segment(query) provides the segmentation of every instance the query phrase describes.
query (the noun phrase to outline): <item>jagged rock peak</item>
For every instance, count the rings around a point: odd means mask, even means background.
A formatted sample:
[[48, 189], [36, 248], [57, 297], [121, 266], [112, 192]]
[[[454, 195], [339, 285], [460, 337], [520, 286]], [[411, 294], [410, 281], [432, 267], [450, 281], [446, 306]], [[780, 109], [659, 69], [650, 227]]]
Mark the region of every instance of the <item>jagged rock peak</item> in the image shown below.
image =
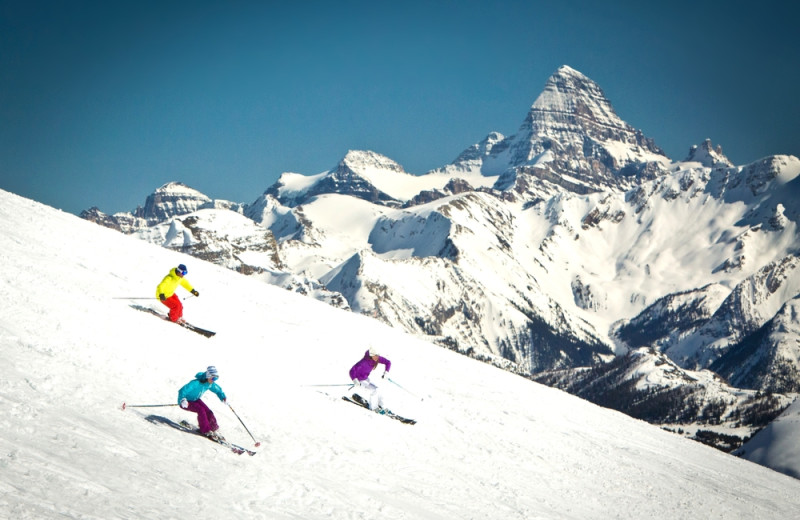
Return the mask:
[[617, 116], [611, 104], [597, 83], [571, 67], [563, 65], [547, 80], [543, 91], [536, 100], [521, 128], [521, 132], [530, 133], [532, 137], [546, 137], [554, 139], [563, 145], [570, 144], [582, 145], [584, 135], [603, 143], [611, 140], [642, 146], [651, 152], [661, 154], [661, 150], [648, 140], [642, 138], [641, 134]]
[[399, 164], [391, 159], [376, 152], [359, 150], [350, 150], [338, 165], [337, 170], [345, 168], [355, 172], [360, 172], [367, 168], [374, 169], [389, 170], [401, 173], [406, 173], [403, 167]]
[[476, 160], [489, 155], [496, 144], [500, 143], [505, 139], [504, 135], [498, 132], [492, 132], [479, 143], [472, 145], [461, 153], [452, 163], [455, 164]]
[[542, 92], [537, 98], [531, 108], [529, 119], [539, 122], [561, 120], [561, 114], [572, 114], [594, 119], [616, 127], [628, 127], [617, 115], [600, 87], [592, 80], [576, 70], [565, 65], [560, 68], [548, 79]]
[[694, 145], [689, 149], [689, 154], [684, 162], [700, 162], [703, 166], [712, 168], [719, 167], [732, 167], [733, 163], [723, 154], [721, 145], [714, 148], [710, 139], [706, 139], [700, 146]]

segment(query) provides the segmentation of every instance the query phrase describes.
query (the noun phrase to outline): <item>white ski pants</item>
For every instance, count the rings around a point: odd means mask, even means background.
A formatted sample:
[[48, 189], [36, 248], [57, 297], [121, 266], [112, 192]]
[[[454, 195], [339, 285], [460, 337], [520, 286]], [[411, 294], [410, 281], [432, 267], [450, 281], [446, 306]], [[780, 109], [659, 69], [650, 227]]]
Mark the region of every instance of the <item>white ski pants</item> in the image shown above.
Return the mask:
[[363, 398], [368, 401], [370, 409], [373, 410], [383, 406], [383, 397], [379, 388], [367, 379], [360, 381], [358, 386], [353, 389], [354, 393], [358, 394]]

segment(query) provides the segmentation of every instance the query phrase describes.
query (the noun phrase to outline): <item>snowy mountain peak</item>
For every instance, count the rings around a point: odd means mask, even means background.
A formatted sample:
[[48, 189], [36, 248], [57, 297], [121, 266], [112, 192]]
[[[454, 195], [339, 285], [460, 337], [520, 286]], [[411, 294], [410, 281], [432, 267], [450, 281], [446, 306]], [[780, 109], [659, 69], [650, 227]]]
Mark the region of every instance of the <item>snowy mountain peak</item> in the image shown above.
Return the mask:
[[[542, 92], [532, 106], [519, 132], [530, 140], [552, 139], [564, 147], [571, 146], [580, 147], [584, 145], [587, 138], [598, 143], [616, 142], [625, 145], [637, 154], [654, 154], [663, 156], [663, 152], [649, 139], [643, 137], [641, 133], [619, 118], [600, 86], [585, 75], [566, 65], [561, 67], [548, 79]], [[617, 157], [617, 162], [621, 162], [622, 157]]]
[[399, 205], [400, 203], [395, 196], [383, 190], [384, 184], [393, 185], [402, 184], [402, 179], [413, 178], [398, 163], [380, 154], [370, 151], [350, 150], [334, 169], [309, 177], [293, 173], [284, 173], [276, 183], [264, 193], [274, 197], [282, 204], [291, 207], [303, 204], [320, 195], [333, 193], [353, 196], [367, 201], [389, 205]]
[[732, 167], [733, 163], [723, 154], [721, 145], [714, 148], [710, 139], [706, 139], [700, 146], [694, 144], [690, 149], [689, 154], [684, 162], [699, 162], [704, 166], [709, 168], [724, 167]]
[[562, 121], [562, 115], [566, 114], [579, 116], [583, 118], [600, 121], [609, 126], [621, 128], [630, 128], [617, 115], [599, 85], [581, 73], [565, 65], [559, 68], [547, 81], [543, 91], [538, 97], [533, 104], [527, 121], [540, 122], [555, 122]]
[[207, 196], [183, 183], [179, 182], [173, 181], [167, 183], [156, 189], [153, 193], [154, 196], [160, 195], [161, 196], [183, 197], [190, 198], [196, 198], [210, 200]]
[[471, 146], [462, 152], [456, 159], [453, 164], [461, 165], [484, 157], [491, 153], [494, 146], [503, 141], [506, 138], [500, 132], [491, 132], [484, 140]]
[[177, 215], [187, 214], [197, 210], [204, 205], [210, 204], [213, 200], [200, 192], [180, 182], [169, 182], [156, 189], [146, 200], [144, 208], [138, 208], [134, 214], [137, 217], [143, 218], [152, 224], [158, 223]]
[[587, 77], [575, 69], [566, 64], [561, 66], [560, 66], [554, 74], [555, 75], [559, 75], [566, 76], [571, 75], [579, 77], [588, 79]]
[[655, 143], [620, 118], [598, 84], [581, 73], [566, 65], [561, 67], [548, 79], [542, 92], [536, 99], [516, 134], [494, 145], [487, 157], [481, 160], [480, 169], [486, 175], [499, 175], [495, 189], [515, 192], [524, 198], [536, 198], [540, 196], [542, 183], [558, 186], [559, 189], [583, 194], [612, 188], [627, 189], [645, 180], [652, 179], [666, 173], [666, 166], [670, 161]]
[[402, 173], [406, 173], [402, 166], [388, 157], [372, 151], [350, 150], [338, 165], [337, 171], [347, 170], [351, 172], [363, 173], [369, 169], [387, 170]]

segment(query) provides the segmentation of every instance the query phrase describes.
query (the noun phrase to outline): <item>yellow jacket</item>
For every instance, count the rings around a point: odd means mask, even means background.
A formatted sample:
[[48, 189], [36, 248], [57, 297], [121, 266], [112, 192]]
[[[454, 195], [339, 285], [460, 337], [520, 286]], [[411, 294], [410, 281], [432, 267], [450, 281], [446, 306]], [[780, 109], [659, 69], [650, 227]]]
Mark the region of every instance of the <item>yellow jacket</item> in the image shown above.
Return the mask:
[[163, 279], [156, 288], [156, 297], [158, 298], [160, 294], [164, 294], [166, 298], [172, 297], [179, 284], [188, 291], [192, 292], [193, 286], [185, 278], [178, 275], [175, 267]]

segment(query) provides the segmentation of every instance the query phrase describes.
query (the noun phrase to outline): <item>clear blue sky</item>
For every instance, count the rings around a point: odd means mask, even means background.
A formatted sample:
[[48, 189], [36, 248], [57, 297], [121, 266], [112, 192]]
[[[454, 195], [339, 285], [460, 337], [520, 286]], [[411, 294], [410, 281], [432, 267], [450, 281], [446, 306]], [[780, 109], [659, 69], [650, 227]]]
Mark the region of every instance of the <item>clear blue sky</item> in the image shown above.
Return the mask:
[[350, 148], [373, 150], [401, 163], [409, 173], [422, 173], [445, 164], [492, 131], [514, 135], [550, 74], [565, 63], [598, 82], [622, 119], [654, 139], [672, 159], [684, 159], [690, 146], [710, 137], [738, 165], [772, 154], [800, 155], [800, 45], [795, 10], [788, 1], [725, 2], [454, 1], [163, 1], [0, 0], [0, 188], [73, 213], [95, 206], [108, 213], [133, 210], [154, 190], [168, 181], [181, 181], [215, 198], [251, 203], [286, 170], [312, 175], [334, 167]]

